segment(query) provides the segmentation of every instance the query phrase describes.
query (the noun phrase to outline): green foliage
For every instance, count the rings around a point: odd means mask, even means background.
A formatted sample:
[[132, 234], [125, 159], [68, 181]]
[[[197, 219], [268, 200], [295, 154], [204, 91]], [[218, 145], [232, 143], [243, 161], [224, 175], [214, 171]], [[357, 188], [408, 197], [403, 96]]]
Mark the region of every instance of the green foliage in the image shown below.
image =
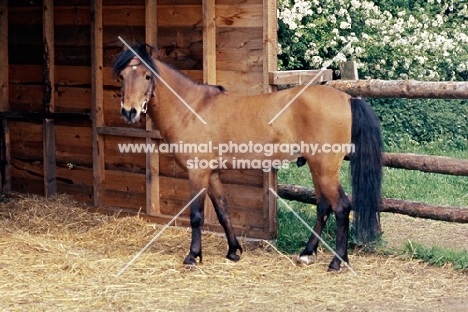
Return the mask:
[[449, 263], [453, 265], [454, 269], [465, 272], [468, 272], [468, 250], [456, 250], [434, 246], [432, 247], [428, 247], [421, 244], [409, 242], [405, 244], [404, 249], [405, 253], [412, 258], [420, 259], [429, 263], [436, 266], [443, 266]]
[[368, 99], [369, 102], [380, 118], [384, 141], [386, 145], [387, 149], [397, 147], [408, 143], [420, 145], [433, 145], [437, 142], [439, 147], [468, 151], [468, 100], [447, 100], [425, 99]]

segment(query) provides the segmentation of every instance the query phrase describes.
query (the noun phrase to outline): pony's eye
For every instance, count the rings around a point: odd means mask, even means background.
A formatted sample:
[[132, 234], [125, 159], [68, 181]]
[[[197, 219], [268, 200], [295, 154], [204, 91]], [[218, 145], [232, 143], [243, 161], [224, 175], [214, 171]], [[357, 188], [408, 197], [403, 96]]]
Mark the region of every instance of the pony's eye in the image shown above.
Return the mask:
[[121, 75], [119, 75], [119, 79], [124, 80], [124, 77]]
[[150, 75], [146, 75], [145, 79], [148, 80], [152, 79], [151, 78], [151, 76]]

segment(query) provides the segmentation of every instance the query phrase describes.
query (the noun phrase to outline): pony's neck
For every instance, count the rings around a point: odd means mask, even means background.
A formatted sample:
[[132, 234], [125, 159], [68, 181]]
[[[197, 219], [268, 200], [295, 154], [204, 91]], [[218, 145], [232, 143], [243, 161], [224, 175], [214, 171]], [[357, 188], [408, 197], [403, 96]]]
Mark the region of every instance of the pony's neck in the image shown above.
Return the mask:
[[[199, 84], [170, 66], [155, 59], [155, 64], [158, 69], [160, 77], [164, 82], [157, 78], [156, 95], [156, 105], [153, 110], [151, 117], [159, 130], [164, 139], [171, 141], [170, 135], [172, 128], [177, 127], [181, 123], [185, 123], [193, 117], [193, 114], [185, 104], [189, 105], [193, 110], [197, 111], [201, 110], [204, 103], [199, 99], [203, 99], [210, 91], [207, 85]], [[180, 99], [181, 97], [185, 102], [184, 104]]]

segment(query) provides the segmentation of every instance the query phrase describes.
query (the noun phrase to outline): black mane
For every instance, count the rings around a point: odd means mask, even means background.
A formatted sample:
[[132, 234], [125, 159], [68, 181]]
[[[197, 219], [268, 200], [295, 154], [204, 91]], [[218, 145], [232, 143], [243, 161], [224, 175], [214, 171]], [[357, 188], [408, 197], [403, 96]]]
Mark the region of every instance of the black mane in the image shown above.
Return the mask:
[[[113, 66], [113, 71], [114, 75], [118, 75], [124, 68], [126, 68], [135, 55], [130, 49], [128, 49], [118, 54]], [[142, 59], [151, 67], [151, 69], [157, 72], [157, 69], [153, 61], [151, 56], [148, 52], [147, 47], [149, 47], [152, 51], [156, 50], [154, 48], [148, 45], [143, 43], [144, 44], [138, 44], [131, 47], [138, 55]]]

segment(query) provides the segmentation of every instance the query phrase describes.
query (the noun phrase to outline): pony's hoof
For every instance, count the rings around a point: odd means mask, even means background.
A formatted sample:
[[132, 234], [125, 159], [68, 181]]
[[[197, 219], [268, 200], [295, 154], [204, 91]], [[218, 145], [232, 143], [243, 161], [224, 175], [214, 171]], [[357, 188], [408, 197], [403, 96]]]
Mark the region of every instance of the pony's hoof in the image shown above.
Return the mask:
[[302, 264], [309, 265], [315, 262], [316, 258], [316, 255], [314, 254], [310, 255], [304, 255], [300, 256], [297, 258], [297, 262], [298, 264]]
[[328, 267], [327, 273], [328, 272], [334, 274], [339, 274], [343, 272], [344, 271], [340, 268], [336, 269], [337, 268]]
[[[190, 254], [184, 259], [183, 264], [192, 266], [196, 266], [197, 263], [196, 258], [196, 257]], [[200, 258], [200, 264], [201, 262], [201, 256]]]
[[226, 257], [230, 260], [236, 262], [240, 260], [240, 256], [235, 253], [231, 254], [232, 253], [228, 253]]

